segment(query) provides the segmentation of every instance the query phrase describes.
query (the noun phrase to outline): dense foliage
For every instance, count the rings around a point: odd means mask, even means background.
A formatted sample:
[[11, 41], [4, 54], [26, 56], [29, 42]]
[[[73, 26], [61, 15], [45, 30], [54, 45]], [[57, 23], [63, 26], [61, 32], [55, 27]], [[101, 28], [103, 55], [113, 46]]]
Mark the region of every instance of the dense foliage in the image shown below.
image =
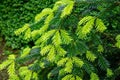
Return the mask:
[[26, 44], [30, 41], [26, 41], [22, 38], [23, 36], [24, 35], [20, 35], [19, 38], [15, 36], [14, 31], [22, 26], [26, 23], [30, 23], [34, 21], [34, 16], [38, 13], [44, 8], [48, 7], [52, 7], [54, 3], [57, 0], [46, 0], [48, 1], [44, 0], [0, 0], [0, 17], [1, 15], [0, 20], [0, 34], [5, 37], [6, 42], [6, 46], [11, 47], [13, 48], [11, 49], [20, 48], [24, 45], [28, 45]]
[[15, 31], [16, 36], [17, 35], [23, 35], [24, 40], [29, 41], [29, 40], [34, 42], [34, 44], [30, 46], [29, 45], [25, 48], [21, 54], [16, 57], [16, 55], [15, 54], [9, 55], [7, 60], [0, 64], [0, 70], [7, 68], [10, 80], [40, 80], [38, 79], [45, 80], [113, 80], [118, 76], [120, 75], [120, 65], [118, 62], [114, 63], [115, 60], [119, 60], [120, 36], [120, 31], [119, 33], [120, 27], [119, 23], [120, 17], [120, 6], [119, 8], [120, 3], [119, 1], [109, 0], [98, 0], [90, 1], [68, 0], [60, 0], [55, 3], [53, 7], [49, 8], [44, 8], [40, 13], [35, 16], [35, 20], [33, 22], [27, 23], [22, 27]]

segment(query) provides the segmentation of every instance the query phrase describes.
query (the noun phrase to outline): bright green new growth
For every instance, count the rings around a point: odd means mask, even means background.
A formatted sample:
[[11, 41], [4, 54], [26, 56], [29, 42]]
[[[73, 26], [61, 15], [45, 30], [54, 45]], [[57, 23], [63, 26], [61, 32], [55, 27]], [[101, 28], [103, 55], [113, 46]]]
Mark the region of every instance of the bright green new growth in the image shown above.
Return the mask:
[[88, 60], [93, 62], [94, 60], [95, 62], [96, 57], [92, 52], [88, 51], [87, 50], [86, 57]]
[[27, 56], [30, 52], [31, 49], [28, 47], [26, 47], [23, 51], [21, 55], [21, 57], [23, 57]]
[[56, 53], [55, 55], [55, 50], [54, 46], [52, 46], [47, 56], [48, 60], [50, 61], [54, 61], [55, 59]]
[[60, 32], [58, 31], [56, 31], [55, 34], [52, 39], [54, 41], [52, 42], [56, 47], [60, 45], [61, 45], [62, 41], [61, 43], [61, 39]]
[[90, 16], [86, 16], [88, 17], [85, 17], [81, 20], [80, 20], [79, 24], [78, 22], [77, 34], [81, 40], [82, 39], [85, 38], [91, 31], [94, 27], [95, 27], [97, 31], [102, 32], [106, 30], [106, 28], [104, 24], [101, 19], [94, 17]]
[[62, 42], [64, 44], [69, 44], [72, 40], [71, 36], [68, 35], [70, 34], [66, 33], [68, 32], [64, 30], [60, 30]]
[[8, 59], [5, 61], [1, 63], [3, 64], [0, 64], [0, 70], [2, 70], [7, 67], [7, 71], [9, 75], [9, 80], [19, 80], [19, 78], [17, 74], [16, 75], [15, 66], [15, 60], [14, 62], [15, 58], [15, 55], [9, 55]]
[[24, 38], [25, 40], [26, 38], [26, 40], [31, 38], [31, 30], [32, 29], [28, 28], [25, 33]]
[[52, 46], [53, 45], [49, 45], [45, 46], [45, 47], [41, 49], [40, 54], [43, 56], [50, 51], [50, 50]]
[[115, 45], [116, 45], [116, 47], [120, 48], [120, 35], [117, 35], [116, 40], [117, 41]]
[[98, 52], [103, 52], [104, 50], [103, 46], [102, 45], [98, 45]]
[[24, 78], [24, 80], [30, 80], [32, 75], [32, 73], [29, 69], [28, 71], [28, 67], [21, 67], [19, 70], [19, 74], [22, 75], [20, 76]]
[[60, 15], [61, 18], [65, 17], [65, 16], [70, 14], [73, 8], [74, 4], [75, 3], [71, 0], [62, 0], [63, 2], [63, 4], [67, 5], [63, 10], [61, 16]]
[[[104, 52], [103, 46], [102, 46], [100, 42], [98, 46], [94, 51], [89, 48], [90, 46], [86, 45], [87, 41], [83, 41], [84, 38], [88, 38], [88, 37], [92, 32], [93, 29], [95, 32], [99, 32], [101, 33], [107, 29], [104, 24], [102, 20], [97, 17], [89, 16], [87, 16], [83, 18], [78, 22], [78, 26], [75, 30], [76, 33], [71, 33], [70, 35], [70, 31], [66, 30], [62, 25], [61, 21], [65, 19], [68, 15], [70, 15], [74, 6], [75, 1], [71, 0], [59, 0], [61, 1], [57, 1], [52, 9], [51, 8], [47, 8], [43, 9], [41, 13], [37, 14], [35, 17], [35, 22], [32, 24], [26, 24], [21, 28], [16, 31], [15, 32], [16, 35], [20, 35], [21, 33], [25, 34], [23, 39], [28, 39], [32, 38], [33, 42], [34, 40], [34, 44], [31, 49], [30, 47], [26, 47], [23, 51], [20, 57], [20, 58], [15, 59], [13, 55], [9, 57], [6, 61], [1, 64], [0, 65], [0, 70], [2, 70], [7, 67], [8, 67], [8, 73], [10, 77], [9, 78], [10, 80], [14, 80], [13, 77], [14, 75], [15, 79], [15, 80], [19, 80], [19, 78], [23, 79], [24, 80], [36, 80], [43, 79], [47, 76], [48, 76], [48, 80], [82, 80], [87, 75], [89, 75], [90, 79], [91, 80], [99, 80], [99, 77], [96, 70], [97, 70], [96, 65], [98, 65], [93, 63], [96, 62], [101, 69], [107, 72], [107, 77], [112, 76], [113, 74], [111, 70], [109, 69], [109, 65], [107, 61], [100, 53]], [[23, 60], [23, 64], [24, 63], [29, 59], [30, 61], [31, 62], [23, 66], [19, 67], [19, 71], [18, 76], [14, 73], [16, 73], [15, 68], [15, 64], [19, 63], [19, 60]], [[39, 29], [34, 30], [30, 29], [35, 26], [33, 25], [39, 24], [40, 21], [43, 21], [43, 25], [38, 28]], [[51, 26], [51, 25], [53, 21], [57, 22], [55, 20], [56, 16], [59, 22], [60, 19], [60, 23], [56, 26]], [[55, 16], [57, 15], [55, 14], [59, 13], [60, 15]], [[119, 41], [118, 38], [115, 40]], [[83, 42], [82, 44], [79, 42]], [[60, 14], [59, 12], [56, 11], [60, 11]], [[93, 43], [90, 44], [94, 45]], [[88, 46], [88, 48], [85, 47]]]
[[100, 32], [102, 32], [106, 30], [107, 29], [102, 20], [97, 18], [96, 21], [96, 30]]
[[73, 61], [70, 59], [66, 62], [64, 71], [67, 73], [71, 73], [73, 68]]
[[92, 78], [89, 80], [99, 80], [99, 78], [97, 74], [92, 72], [90, 76]]
[[28, 29], [30, 25], [29, 24], [25, 24], [22, 28], [20, 28], [16, 31], [15, 32], [16, 35], [20, 35], [22, 33], [27, 29]]
[[[41, 20], [44, 16], [49, 15], [46, 20], [45, 23], [46, 24], [50, 22], [48, 20], [50, 19], [51, 21], [53, 14], [52, 16], [53, 10], [49, 8], [45, 8], [47, 9], [44, 9], [41, 13], [36, 15], [35, 20], [35, 22], [37, 22]], [[49, 17], [50, 17], [50, 18], [49, 19]]]
[[81, 68], [83, 66], [84, 62], [80, 59], [77, 57], [73, 57], [74, 64], [78, 67]]
[[113, 71], [111, 69], [107, 68], [107, 76], [109, 77], [113, 76]]

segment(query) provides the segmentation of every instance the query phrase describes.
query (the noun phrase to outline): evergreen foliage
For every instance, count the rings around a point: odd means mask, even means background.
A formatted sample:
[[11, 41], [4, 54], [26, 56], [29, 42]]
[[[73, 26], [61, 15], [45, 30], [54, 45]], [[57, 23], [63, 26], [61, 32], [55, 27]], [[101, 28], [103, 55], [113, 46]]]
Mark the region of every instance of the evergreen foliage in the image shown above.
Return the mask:
[[120, 48], [120, 35], [117, 35], [116, 40], [117, 41], [115, 45], [116, 45], [116, 47]]
[[[98, 16], [96, 15], [86, 16], [81, 19], [77, 23], [76, 27], [66, 26], [62, 25], [66, 22], [63, 22], [68, 19], [71, 15], [74, 10], [73, 10], [77, 1], [78, 0], [59, 0], [61, 1], [57, 1], [53, 7], [54, 8], [47, 8], [43, 9], [40, 13], [35, 16], [35, 19], [33, 23], [26, 24], [21, 28], [15, 31], [15, 35], [19, 35], [23, 34], [25, 36], [23, 37], [26, 41], [31, 39], [34, 41], [34, 45], [31, 47], [26, 47], [23, 51], [21, 55], [15, 58], [15, 55], [9, 55], [8, 60], [7, 60], [0, 64], [0, 70], [7, 68], [9, 76], [9, 80], [60, 80], [97, 80], [106, 79], [108, 78], [113, 79], [110, 77], [114, 76], [114, 73], [110, 67], [110, 65], [108, 61], [105, 57], [104, 55], [105, 51], [104, 47], [103, 42], [100, 35], [103, 34], [106, 29], [108, 29], [105, 25], [103, 20]], [[116, 38], [117, 43], [115, 44], [119, 49], [120, 47], [120, 37], [119, 34]], [[100, 71], [107, 73], [103, 76], [102, 77], [99, 73], [99, 71]], [[36, 30], [31, 28], [36, 27], [36, 24], [40, 26]], [[42, 21], [43, 25], [39, 25], [41, 23]]]

